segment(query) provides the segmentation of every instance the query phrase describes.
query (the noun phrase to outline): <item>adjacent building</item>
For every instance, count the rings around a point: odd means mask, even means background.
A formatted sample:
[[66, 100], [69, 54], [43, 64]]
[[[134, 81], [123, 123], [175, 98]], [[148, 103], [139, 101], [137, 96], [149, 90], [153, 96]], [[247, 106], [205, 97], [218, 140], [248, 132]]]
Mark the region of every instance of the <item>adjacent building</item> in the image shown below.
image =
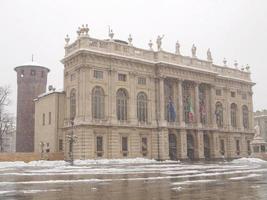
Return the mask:
[[[41, 152], [48, 148], [50, 152], [63, 151], [67, 159], [69, 151], [73, 151], [74, 159], [111, 158], [125, 158], [142, 157], [162, 160], [169, 159], [188, 159], [195, 160], [202, 159], [233, 158], [247, 156], [251, 154], [250, 144], [254, 136], [253, 121], [252, 83], [248, 69], [229, 68], [224, 60], [224, 67], [213, 64], [210, 50], [207, 54], [207, 60], [197, 58], [196, 45], [192, 46], [192, 56], [185, 56], [180, 54], [180, 45], [176, 42], [175, 53], [166, 52], [162, 48], [162, 37], [158, 37], [156, 50], [150, 40], [147, 49], [136, 48], [132, 43], [132, 37], [129, 36], [128, 42], [113, 39], [114, 33], [109, 33], [110, 38], [102, 40], [90, 37], [88, 33], [89, 29], [84, 26], [77, 31], [77, 38], [72, 42], [66, 37], [65, 55], [62, 61], [64, 65], [64, 87], [62, 92], [51, 91], [38, 97], [35, 102], [35, 152]], [[76, 137], [73, 149], [69, 149], [69, 135], [73, 132]]]
[[259, 126], [259, 128], [260, 136], [265, 140], [263, 141], [267, 142], [267, 110], [261, 110], [263, 111], [258, 111], [254, 112], [254, 124]]

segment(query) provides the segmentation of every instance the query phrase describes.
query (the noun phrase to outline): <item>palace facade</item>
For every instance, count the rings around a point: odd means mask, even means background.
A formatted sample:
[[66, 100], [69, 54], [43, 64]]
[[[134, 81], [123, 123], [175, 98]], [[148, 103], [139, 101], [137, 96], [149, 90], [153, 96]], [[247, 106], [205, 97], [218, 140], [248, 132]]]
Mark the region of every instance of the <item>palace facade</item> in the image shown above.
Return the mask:
[[250, 143], [254, 137], [253, 120], [252, 83], [248, 67], [244, 69], [230, 68], [224, 60], [224, 67], [213, 64], [210, 51], [207, 52], [207, 60], [199, 59], [196, 54], [196, 46], [192, 46], [192, 56], [184, 56], [180, 54], [180, 46], [177, 42], [175, 53], [166, 52], [162, 48], [162, 37], [157, 37], [157, 50], [153, 50], [153, 45], [150, 40], [147, 49], [141, 49], [133, 46], [131, 35], [127, 42], [113, 39], [113, 31], [109, 33], [110, 39], [102, 40], [90, 37], [88, 33], [89, 28], [84, 26], [77, 31], [78, 35], [76, 40], [72, 42], [66, 37], [65, 56], [62, 61], [64, 65], [64, 88], [62, 92], [52, 90], [38, 97], [35, 101], [35, 152], [45, 151], [54, 152], [63, 151], [67, 159], [70, 149], [69, 136], [72, 131], [75, 136], [73, 151], [74, 159], [117, 158], [127, 158], [142, 157], [162, 160], [169, 159], [189, 159], [193, 160], [243, 157], [251, 154]]

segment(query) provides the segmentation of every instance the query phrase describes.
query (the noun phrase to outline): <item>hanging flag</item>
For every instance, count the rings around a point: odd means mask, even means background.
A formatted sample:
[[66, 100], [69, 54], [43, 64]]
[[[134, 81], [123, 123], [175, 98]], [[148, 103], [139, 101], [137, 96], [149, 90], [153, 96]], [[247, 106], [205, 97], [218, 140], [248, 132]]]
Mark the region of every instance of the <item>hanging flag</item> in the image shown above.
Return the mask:
[[189, 98], [189, 102], [188, 100], [189, 106], [189, 114], [188, 112], [189, 116], [189, 122], [193, 122], [194, 120], [194, 112], [192, 104], [192, 101], [190, 97]]
[[170, 97], [169, 102], [167, 106], [168, 108], [168, 121], [173, 122], [175, 122], [176, 118], [176, 114], [175, 107], [172, 100], [171, 99]]

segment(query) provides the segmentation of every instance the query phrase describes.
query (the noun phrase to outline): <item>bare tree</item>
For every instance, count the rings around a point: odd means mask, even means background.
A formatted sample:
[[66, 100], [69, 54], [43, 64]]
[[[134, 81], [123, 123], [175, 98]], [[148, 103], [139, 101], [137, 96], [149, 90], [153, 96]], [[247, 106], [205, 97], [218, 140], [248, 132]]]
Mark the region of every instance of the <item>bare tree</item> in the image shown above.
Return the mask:
[[1, 87], [0, 85], [0, 152], [4, 151], [3, 144], [3, 137], [7, 134], [14, 130], [14, 118], [11, 114], [6, 111], [6, 107], [10, 105], [10, 101], [9, 97], [10, 93], [10, 88], [8, 87]]

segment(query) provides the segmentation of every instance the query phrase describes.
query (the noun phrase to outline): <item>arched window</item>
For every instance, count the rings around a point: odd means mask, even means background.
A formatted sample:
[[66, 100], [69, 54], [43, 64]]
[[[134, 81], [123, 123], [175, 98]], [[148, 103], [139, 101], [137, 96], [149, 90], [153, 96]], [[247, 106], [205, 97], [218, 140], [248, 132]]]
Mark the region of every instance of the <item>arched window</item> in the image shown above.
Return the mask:
[[127, 91], [124, 89], [119, 89], [117, 92], [116, 96], [117, 100], [117, 119], [121, 121], [123, 121], [127, 120], [127, 104], [128, 98]]
[[217, 102], [216, 105], [215, 116], [216, 114], [216, 122], [218, 127], [222, 128], [223, 126], [223, 107], [221, 102]]
[[104, 117], [104, 102], [105, 98], [103, 89], [101, 87], [97, 86], [93, 88], [92, 93], [92, 115], [94, 119], [103, 119]]
[[137, 99], [137, 117], [139, 122], [147, 122], [147, 96], [144, 92], [140, 92], [139, 94], [138, 92]]
[[234, 103], [232, 103], [231, 106], [231, 126], [233, 127], [237, 127], [237, 105]]
[[249, 118], [248, 107], [245, 105], [242, 106], [243, 121], [243, 127], [246, 129], [250, 128], [249, 127]]
[[74, 89], [72, 89], [70, 93], [70, 119], [74, 119], [76, 114], [76, 90]]

